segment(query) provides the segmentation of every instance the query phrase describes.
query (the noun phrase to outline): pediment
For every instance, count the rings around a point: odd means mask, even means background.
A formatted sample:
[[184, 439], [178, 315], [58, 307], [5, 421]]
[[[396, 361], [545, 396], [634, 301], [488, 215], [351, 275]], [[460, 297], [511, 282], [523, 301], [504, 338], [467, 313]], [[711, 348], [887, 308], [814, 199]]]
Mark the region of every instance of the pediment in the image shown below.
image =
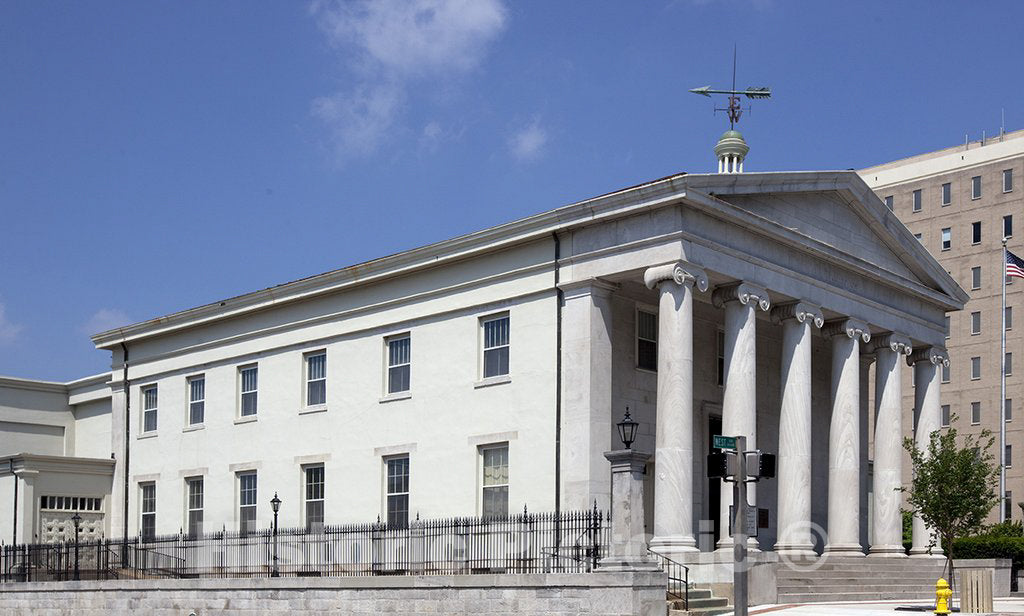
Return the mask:
[[855, 172], [804, 172], [800, 173], [783, 173], [687, 176], [688, 188], [699, 190], [742, 211], [763, 224], [761, 232], [768, 235], [787, 236], [787, 241], [805, 241], [808, 247], [816, 247], [858, 261], [865, 267], [881, 270], [906, 281], [920, 285], [946, 296], [961, 307], [970, 298], [949, 274], [871, 190]]

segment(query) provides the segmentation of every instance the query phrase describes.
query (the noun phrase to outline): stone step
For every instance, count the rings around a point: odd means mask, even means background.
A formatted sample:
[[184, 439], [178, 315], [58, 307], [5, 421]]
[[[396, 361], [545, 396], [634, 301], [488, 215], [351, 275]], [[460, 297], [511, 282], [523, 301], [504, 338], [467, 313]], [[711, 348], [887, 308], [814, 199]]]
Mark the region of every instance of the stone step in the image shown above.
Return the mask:
[[874, 583], [892, 581], [897, 581], [901, 583], [919, 583], [925, 581], [929, 581], [934, 584], [941, 575], [937, 574], [933, 575], [926, 574], [902, 575], [896, 576], [875, 574], [859, 572], [844, 572], [833, 574], [818, 574], [811, 572], [807, 572], [797, 575], [777, 575], [778, 584], [789, 583], [807, 583], [836, 580], [836, 583]]
[[854, 589], [866, 592], [930, 592], [934, 594], [934, 583], [927, 585], [897, 584], [869, 585], [857, 586], [849, 584], [830, 584], [800, 585], [778, 585], [778, 594], [802, 594], [810, 592], [825, 594], [849, 592]]
[[798, 593], [779, 593], [778, 600], [779, 604], [790, 603], [808, 603], [831, 602], [862, 601], [903, 600], [934, 600], [935, 595], [933, 590], [929, 592], [901, 591], [879, 592], [864, 591], [831, 593], [816, 593], [812, 592]]

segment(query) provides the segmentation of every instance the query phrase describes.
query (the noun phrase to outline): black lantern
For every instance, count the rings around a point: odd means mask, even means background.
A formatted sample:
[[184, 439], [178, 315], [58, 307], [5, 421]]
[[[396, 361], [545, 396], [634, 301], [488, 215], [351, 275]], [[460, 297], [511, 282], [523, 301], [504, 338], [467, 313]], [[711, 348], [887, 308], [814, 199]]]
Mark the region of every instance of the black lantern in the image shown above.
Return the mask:
[[276, 491], [272, 500], [271, 499], [271, 504], [273, 513], [278, 514], [280, 506], [282, 501], [278, 497]]
[[620, 437], [626, 449], [631, 449], [631, 445], [635, 440], [637, 429], [639, 424], [635, 421], [631, 419], [628, 407], [627, 405], [623, 420], [618, 423], [617, 425]]

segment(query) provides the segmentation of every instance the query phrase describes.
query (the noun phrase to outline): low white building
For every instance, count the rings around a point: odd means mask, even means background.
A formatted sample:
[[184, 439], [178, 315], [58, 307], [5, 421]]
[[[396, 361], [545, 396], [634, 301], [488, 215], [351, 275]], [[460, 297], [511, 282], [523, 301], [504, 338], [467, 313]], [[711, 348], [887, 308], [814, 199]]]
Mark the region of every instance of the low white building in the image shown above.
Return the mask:
[[[0, 537], [48, 540], [52, 497], [98, 498], [106, 536], [268, 526], [271, 496], [280, 495], [282, 526], [466, 515], [609, 507], [609, 468], [602, 452], [620, 447], [614, 425], [627, 409], [642, 424], [635, 448], [654, 453], [647, 475], [647, 526], [653, 548], [676, 555], [721, 547], [731, 492], [705, 474], [711, 434], [747, 435], [749, 444], [778, 454], [778, 478], [755, 486], [762, 550], [902, 553], [899, 485], [904, 461], [901, 426], [915, 421], [921, 434], [939, 426], [938, 367], [944, 361], [945, 313], [961, 309], [968, 297], [854, 172], [673, 175], [472, 234], [96, 335], [92, 341], [112, 354], [112, 371], [102, 378], [63, 385], [0, 380], [0, 427], [5, 431], [0, 462], [0, 495], [20, 491], [16, 529], [8, 505], [0, 516]], [[910, 361], [915, 375], [916, 409], [903, 408], [900, 375]], [[70, 473], [79, 466], [106, 483], [48, 483], [50, 474]], [[928, 543], [919, 526], [914, 547]]]

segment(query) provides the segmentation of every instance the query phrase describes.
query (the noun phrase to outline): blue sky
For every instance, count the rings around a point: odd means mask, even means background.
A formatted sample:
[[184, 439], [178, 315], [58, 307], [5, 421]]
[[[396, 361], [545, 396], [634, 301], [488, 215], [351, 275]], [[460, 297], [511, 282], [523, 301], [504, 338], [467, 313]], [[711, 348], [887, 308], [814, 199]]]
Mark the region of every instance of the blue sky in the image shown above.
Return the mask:
[[66, 381], [109, 369], [109, 354], [94, 350], [88, 335], [470, 232], [677, 171], [708, 172], [715, 168], [711, 148], [728, 123], [708, 99], [687, 93], [689, 87], [729, 85], [734, 42], [739, 46], [738, 86], [772, 86], [773, 100], [757, 103], [739, 124], [751, 146], [747, 171], [860, 168], [998, 132], [1004, 107], [1007, 130], [1024, 128], [1024, 82], [1021, 78], [1023, 2], [880, 2], [876, 3], [688, 0], [619, 2], [409, 0], [398, 2], [63, 2], [7, 0], [0, 10], [0, 374]]

